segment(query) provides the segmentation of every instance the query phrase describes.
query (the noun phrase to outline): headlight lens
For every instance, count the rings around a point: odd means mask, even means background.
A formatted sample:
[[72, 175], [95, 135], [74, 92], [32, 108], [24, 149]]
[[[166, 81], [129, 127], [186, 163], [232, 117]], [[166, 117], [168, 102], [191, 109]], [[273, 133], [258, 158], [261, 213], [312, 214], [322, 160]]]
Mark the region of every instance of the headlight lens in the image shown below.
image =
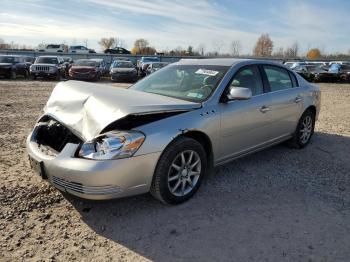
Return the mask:
[[49, 70], [51, 72], [55, 72], [56, 71], [56, 67], [50, 67]]
[[140, 147], [145, 139], [145, 137], [143, 133], [136, 131], [113, 131], [98, 136], [92, 140], [84, 143], [81, 147], [78, 153], [78, 156], [83, 158], [99, 160], [104, 160], [117, 159], [131, 157]]

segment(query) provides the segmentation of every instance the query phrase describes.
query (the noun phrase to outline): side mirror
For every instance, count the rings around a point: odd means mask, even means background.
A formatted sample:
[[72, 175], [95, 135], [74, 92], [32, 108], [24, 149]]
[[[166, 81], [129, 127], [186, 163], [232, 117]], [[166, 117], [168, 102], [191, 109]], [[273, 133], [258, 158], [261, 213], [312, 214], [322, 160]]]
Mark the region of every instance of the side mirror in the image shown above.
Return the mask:
[[230, 87], [229, 93], [227, 96], [228, 99], [231, 100], [247, 100], [251, 98], [252, 96], [252, 94], [251, 89], [242, 87]]

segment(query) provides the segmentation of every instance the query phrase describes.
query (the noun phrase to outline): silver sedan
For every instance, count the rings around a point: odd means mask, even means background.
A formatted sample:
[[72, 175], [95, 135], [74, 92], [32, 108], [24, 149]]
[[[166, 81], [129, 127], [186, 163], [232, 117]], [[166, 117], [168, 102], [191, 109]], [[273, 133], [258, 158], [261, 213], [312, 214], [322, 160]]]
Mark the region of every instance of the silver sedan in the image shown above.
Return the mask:
[[309, 83], [286, 67], [268, 61], [225, 59], [186, 59], [163, 68], [127, 89], [74, 81], [61, 82], [54, 89], [44, 109], [44, 114], [39, 119], [27, 141], [27, 148], [31, 165], [41, 177], [59, 189], [83, 198], [99, 200], [122, 197], [149, 192], [160, 201], [169, 204], [176, 204], [186, 201], [195, 194], [204, 178], [214, 167], [235, 159], [285, 141], [295, 148], [303, 148], [309, 144], [320, 109], [320, 88]]

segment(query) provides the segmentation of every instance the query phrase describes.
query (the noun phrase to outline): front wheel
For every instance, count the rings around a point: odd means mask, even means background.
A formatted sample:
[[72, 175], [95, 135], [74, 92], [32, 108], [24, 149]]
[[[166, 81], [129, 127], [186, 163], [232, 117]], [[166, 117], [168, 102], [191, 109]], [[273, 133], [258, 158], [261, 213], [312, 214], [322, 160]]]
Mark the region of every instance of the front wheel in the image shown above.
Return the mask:
[[315, 116], [313, 112], [309, 110], [306, 110], [299, 120], [298, 124], [292, 139], [290, 141], [290, 145], [295, 148], [302, 148], [306, 147], [309, 143], [314, 132], [315, 120]]
[[167, 147], [159, 159], [153, 179], [151, 189], [151, 194], [160, 201], [167, 204], [179, 204], [187, 200], [193, 196], [198, 189], [200, 185], [207, 168], [207, 160], [205, 151], [200, 143], [193, 139], [185, 137], [180, 137]]

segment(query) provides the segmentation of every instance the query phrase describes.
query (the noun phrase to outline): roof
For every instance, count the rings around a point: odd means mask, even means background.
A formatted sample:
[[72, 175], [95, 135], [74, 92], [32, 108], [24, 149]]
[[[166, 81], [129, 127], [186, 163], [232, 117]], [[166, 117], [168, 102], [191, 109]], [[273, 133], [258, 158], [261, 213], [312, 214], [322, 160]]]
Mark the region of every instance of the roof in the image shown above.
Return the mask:
[[210, 59], [181, 59], [178, 63], [178, 64], [182, 64], [187, 65], [185, 64], [192, 65], [208, 65], [227, 66], [231, 66], [239, 62], [247, 61], [250, 59], [243, 59], [225, 58], [214, 58]]
[[41, 57], [54, 58], [58, 58], [58, 56], [38, 56], [38, 58]]

